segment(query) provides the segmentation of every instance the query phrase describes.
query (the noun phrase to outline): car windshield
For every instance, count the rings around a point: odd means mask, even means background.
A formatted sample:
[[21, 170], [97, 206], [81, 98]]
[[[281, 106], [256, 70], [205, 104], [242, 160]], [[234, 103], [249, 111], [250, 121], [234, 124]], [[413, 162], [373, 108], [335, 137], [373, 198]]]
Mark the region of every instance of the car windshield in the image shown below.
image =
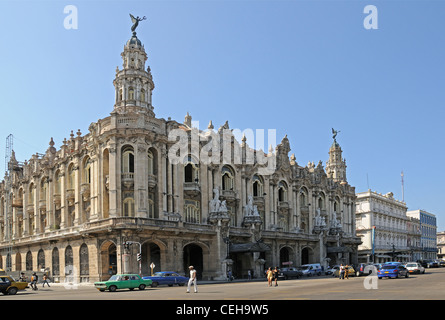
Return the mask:
[[409, 264], [407, 264], [406, 267], [417, 267], [417, 264], [413, 263]]
[[153, 276], [155, 276], [159, 277], [164, 276], [164, 274], [160, 272], [156, 272], [156, 274], [155, 272]]
[[116, 275], [114, 275], [110, 277], [109, 280], [112, 281], [116, 281], [120, 279], [120, 276]]
[[309, 266], [302, 266], [301, 269], [304, 270], [308, 269], [311, 267]]

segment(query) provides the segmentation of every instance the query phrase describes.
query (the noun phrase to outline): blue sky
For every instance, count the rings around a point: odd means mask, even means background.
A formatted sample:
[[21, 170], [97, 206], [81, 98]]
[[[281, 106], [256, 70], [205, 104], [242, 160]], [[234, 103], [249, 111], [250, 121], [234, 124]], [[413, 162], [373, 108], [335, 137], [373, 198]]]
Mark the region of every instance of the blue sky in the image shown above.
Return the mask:
[[[137, 27], [138, 36], [145, 46], [156, 87], [153, 93], [153, 103], [157, 117], [182, 121], [188, 111], [204, 130], [211, 119], [216, 128], [229, 119], [230, 128], [276, 130], [278, 144], [286, 133], [298, 164], [305, 166], [309, 161], [325, 163], [332, 140], [331, 127], [340, 131], [337, 137], [347, 162], [347, 180], [359, 193], [370, 189], [382, 193], [393, 192], [396, 199], [402, 200], [401, 171], [405, 174], [404, 198], [409, 210], [424, 209], [438, 217], [438, 231], [445, 230], [445, 211], [442, 198], [445, 194], [444, 152], [445, 50], [444, 1], [417, 1], [316, 1], [217, 0], [203, 1], [63, 1], [10, 1], [0, 0], [0, 60], [2, 64], [0, 82], [1, 109], [0, 128], [0, 157], [4, 166], [6, 137], [13, 133], [15, 151], [20, 162], [29, 159], [33, 153], [45, 153], [52, 136], [58, 150], [72, 130], [87, 133], [89, 124], [109, 115], [115, 102], [113, 82], [116, 66], [122, 66], [120, 54], [126, 41], [131, 37], [129, 13], [148, 18]], [[378, 30], [366, 30], [363, 25], [365, 5], [374, 5], [378, 10]], [[78, 10], [78, 30], [66, 30], [64, 7], [73, 4]]]

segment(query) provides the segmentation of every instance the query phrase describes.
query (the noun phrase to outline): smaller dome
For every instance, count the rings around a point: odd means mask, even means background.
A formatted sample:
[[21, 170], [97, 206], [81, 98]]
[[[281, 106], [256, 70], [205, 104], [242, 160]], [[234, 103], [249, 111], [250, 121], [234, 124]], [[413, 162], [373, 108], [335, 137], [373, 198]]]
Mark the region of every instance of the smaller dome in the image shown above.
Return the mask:
[[135, 45], [142, 46], [142, 45], [141, 41], [137, 38], [136, 33], [137, 32], [133, 32], [133, 36], [127, 41], [127, 46], [131, 45]]

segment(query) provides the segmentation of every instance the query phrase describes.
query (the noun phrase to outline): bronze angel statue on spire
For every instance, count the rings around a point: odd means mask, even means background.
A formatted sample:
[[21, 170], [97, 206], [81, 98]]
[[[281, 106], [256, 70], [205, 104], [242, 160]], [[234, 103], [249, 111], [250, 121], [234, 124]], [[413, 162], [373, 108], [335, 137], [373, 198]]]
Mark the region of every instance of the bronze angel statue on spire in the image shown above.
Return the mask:
[[131, 30], [132, 32], [136, 32], [135, 31], [140, 21], [146, 20], [146, 19], [145, 15], [143, 18], [139, 18], [139, 16], [135, 17], [131, 14], [130, 15], [131, 19], [133, 23], [133, 27], [132, 25]]

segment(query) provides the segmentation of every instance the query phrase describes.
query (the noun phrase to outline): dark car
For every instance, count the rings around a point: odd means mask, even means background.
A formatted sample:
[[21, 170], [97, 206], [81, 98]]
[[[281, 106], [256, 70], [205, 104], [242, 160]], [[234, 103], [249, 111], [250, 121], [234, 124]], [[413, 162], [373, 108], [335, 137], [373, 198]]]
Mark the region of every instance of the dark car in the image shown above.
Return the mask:
[[390, 278], [396, 278], [403, 277], [408, 278], [409, 276], [409, 272], [405, 267], [401, 265], [391, 264], [390, 265], [384, 264], [378, 272], [378, 278], [380, 279], [385, 277]]
[[297, 268], [293, 267], [288, 267], [290, 268], [284, 268], [280, 269], [279, 275], [279, 279], [284, 279], [286, 280], [292, 278], [299, 278], [303, 275], [302, 271]]
[[374, 264], [368, 263], [360, 263], [355, 270], [356, 272], [356, 276], [370, 275], [374, 270], [375, 274], [377, 272], [377, 268]]
[[189, 278], [182, 276], [175, 272], [169, 271], [160, 271], [162, 272], [157, 272], [152, 276], [146, 276], [142, 278], [145, 279], [150, 279], [152, 282], [151, 286], [153, 287], [157, 287], [159, 285], [165, 285], [172, 286], [175, 284], [179, 286], [183, 286], [188, 282]]
[[428, 268], [438, 268], [439, 266], [439, 265], [436, 261], [432, 260], [421, 260], [419, 261], [418, 261], [423, 267]]

